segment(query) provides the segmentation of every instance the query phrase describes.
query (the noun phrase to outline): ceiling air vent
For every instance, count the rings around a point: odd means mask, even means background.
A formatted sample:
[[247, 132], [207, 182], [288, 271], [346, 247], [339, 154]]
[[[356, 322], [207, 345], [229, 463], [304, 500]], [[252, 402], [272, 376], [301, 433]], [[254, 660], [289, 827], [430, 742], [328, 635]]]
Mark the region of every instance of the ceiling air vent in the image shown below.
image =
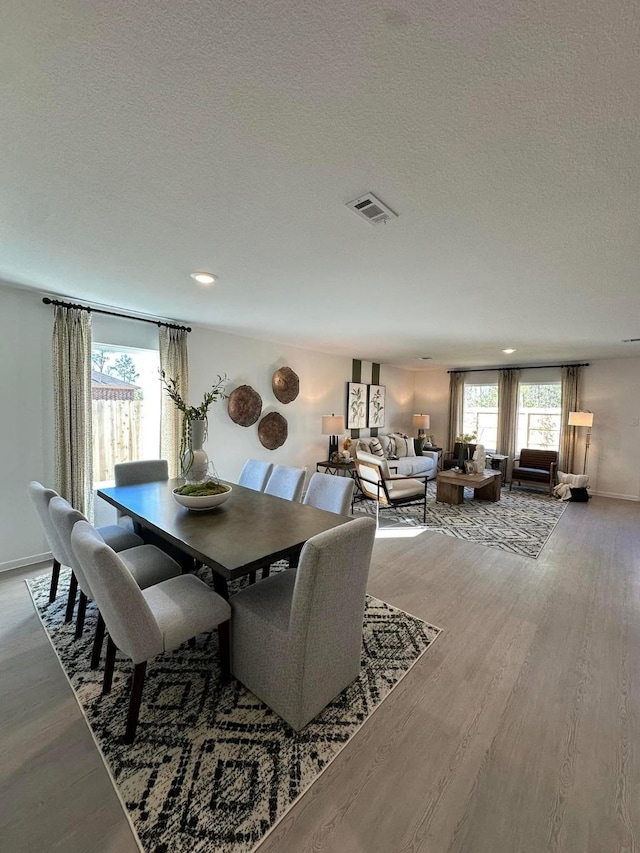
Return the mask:
[[395, 213], [375, 196], [371, 192], [347, 203], [346, 206], [370, 223], [376, 225], [398, 217]]

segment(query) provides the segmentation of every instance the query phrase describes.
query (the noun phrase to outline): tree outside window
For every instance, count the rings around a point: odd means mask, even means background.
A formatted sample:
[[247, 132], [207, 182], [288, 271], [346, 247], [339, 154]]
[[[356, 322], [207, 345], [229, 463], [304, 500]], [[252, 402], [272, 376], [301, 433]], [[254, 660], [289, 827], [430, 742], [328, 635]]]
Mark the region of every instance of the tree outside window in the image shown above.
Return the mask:
[[98, 344], [92, 351], [92, 406], [94, 486], [105, 484], [113, 481], [113, 467], [116, 463], [148, 458], [156, 458], [159, 453], [160, 396], [159, 365], [159, 355], [157, 351], [118, 348], [107, 344]]
[[463, 433], [477, 433], [477, 443], [484, 445], [485, 449], [495, 451], [497, 443], [498, 403], [498, 389], [497, 384], [465, 384], [463, 415]]
[[559, 450], [561, 419], [561, 385], [559, 381], [550, 383], [520, 383], [519, 390], [519, 401], [517, 435], [516, 447], [518, 451], [523, 448], [530, 448], [550, 450]]

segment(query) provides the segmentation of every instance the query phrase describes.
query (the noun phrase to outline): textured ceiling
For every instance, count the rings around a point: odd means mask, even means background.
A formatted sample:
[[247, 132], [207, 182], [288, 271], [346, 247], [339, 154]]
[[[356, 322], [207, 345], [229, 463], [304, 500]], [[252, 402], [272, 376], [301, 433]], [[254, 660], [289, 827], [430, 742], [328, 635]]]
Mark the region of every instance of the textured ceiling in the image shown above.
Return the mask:
[[[638, 3], [592, 0], [400, 2], [269, 0], [258, 3], [53, 0], [5, 0], [0, 15], [0, 278], [45, 292], [356, 357], [417, 367], [416, 356], [433, 356], [433, 365], [470, 366], [640, 355], [640, 344], [621, 344], [623, 338], [640, 337], [640, 188]], [[400, 215], [387, 225], [370, 226], [343, 205], [370, 190]], [[221, 276], [215, 288], [198, 287], [188, 276], [198, 268]], [[514, 357], [499, 352], [505, 346], [518, 347]]]

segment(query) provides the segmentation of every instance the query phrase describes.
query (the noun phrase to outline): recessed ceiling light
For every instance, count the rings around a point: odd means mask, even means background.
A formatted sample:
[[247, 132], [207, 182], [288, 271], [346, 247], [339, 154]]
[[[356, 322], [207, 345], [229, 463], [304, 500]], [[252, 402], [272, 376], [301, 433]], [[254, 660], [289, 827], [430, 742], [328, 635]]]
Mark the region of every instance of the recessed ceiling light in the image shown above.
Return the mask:
[[197, 271], [192, 273], [191, 272], [191, 277], [199, 283], [204, 284], [211, 284], [216, 282], [218, 278], [217, 276], [211, 273], [203, 271]]
[[502, 350], [502, 352], [506, 354], [511, 354], [515, 352], [516, 352], [516, 348], [507, 348]]

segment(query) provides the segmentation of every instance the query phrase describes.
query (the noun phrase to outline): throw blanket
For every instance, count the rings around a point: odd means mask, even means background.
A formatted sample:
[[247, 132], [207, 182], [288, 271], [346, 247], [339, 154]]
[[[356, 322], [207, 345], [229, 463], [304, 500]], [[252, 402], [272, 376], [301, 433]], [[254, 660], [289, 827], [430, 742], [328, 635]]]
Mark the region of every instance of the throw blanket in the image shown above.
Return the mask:
[[557, 471], [558, 483], [553, 490], [553, 494], [562, 500], [571, 500], [571, 488], [586, 488], [588, 484], [589, 479], [588, 475], [578, 475], [565, 473]]

